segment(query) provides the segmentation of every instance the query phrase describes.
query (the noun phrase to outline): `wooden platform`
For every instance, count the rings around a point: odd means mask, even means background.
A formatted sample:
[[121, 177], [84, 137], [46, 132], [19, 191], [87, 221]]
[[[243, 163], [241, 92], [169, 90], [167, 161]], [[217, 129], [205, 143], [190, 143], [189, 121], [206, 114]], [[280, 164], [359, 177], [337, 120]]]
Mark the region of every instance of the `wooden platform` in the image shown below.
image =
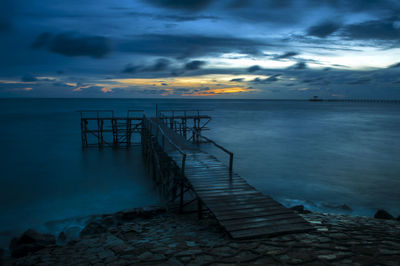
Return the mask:
[[[268, 196], [264, 195], [246, 182], [247, 181], [235, 173], [230, 173], [228, 167], [213, 156], [205, 152], [201, 151], [199, 147], [190, 143], [167, 126], [156, 119], [152, 119], [153, 122], [158, 123], [166, 135], [187, 154], [184, 174], [192, 189], [200, 201], [216, 218], [220, 224], [229, 234], [232, 238], [239, 239], [250, 238], [264, 236], [271, 236], [286, 233], [294, 233], [312, 230], [312, 226], [301, 217], [289, 209], [285, 207]], [[179, 165], [182, 157], [181, 153], [171, 150], [168, 154]]]

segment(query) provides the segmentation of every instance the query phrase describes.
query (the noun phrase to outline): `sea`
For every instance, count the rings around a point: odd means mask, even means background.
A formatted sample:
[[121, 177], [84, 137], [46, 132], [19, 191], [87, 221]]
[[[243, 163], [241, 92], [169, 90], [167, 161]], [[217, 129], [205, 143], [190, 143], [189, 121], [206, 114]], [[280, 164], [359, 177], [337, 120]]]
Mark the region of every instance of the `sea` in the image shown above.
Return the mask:
[[[56, 234], [69, 228], [81, 228], [91, 215], [117, 212], [123, 209], [162, 204], [161, 200], [150, 178], [144, 169], [140, 144], [129, 149], [93, 148], [82, 150], [79, 110], [114, 110], [115, 116], [126, 116], [129, 109], [142, 109], [147, 116], [155, 116], [156, 104], [159, 109], [197, 109], [213, 117], [208, 128], [203, 134], [234, 153], [233, 169], [260, 191], [271, 196], [288, 207], [300, 204], [313, 211], [371, 216], [379, 209], [384, 209], [397, 217], [400, 213], [400, 104], [371, 102], [313, 102], [309, 101], [208, 99], [0, 99], [0, 247], [7, 247], [11, 238], [30, 228], [46, 233]], [[203, 149], [213, 154], [228, 165], [228, 157], [208, 144], [203, 144]]]

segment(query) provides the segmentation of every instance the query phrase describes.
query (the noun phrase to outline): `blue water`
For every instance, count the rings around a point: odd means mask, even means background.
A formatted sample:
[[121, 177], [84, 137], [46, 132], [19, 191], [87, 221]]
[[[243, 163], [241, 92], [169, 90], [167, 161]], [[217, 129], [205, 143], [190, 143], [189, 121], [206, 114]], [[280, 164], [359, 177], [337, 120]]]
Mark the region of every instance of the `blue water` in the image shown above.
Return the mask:
[[[204, 133], [235, 153], [234, 169], [251, 184], [266, 194], [270, 195], [287, 205], [304, 204], [311, 210], [347, 213], [358, 215], [372, 215], [379, 208], [383, 208], [395, 215], [400, 215], [400, 140], [400, 104], [239, 100], [212, 100], [136, 99], [0, 99], [0, 245], [4, 245], [10, 237], [30, 227], [55, 233], [72, 224], [79, 224], [80, 218], [93, 214], [113, 212], [126, 208], [150, 205], [160, 203], [151, 181], [143, 168], [140, 147], [135, 147], [130, 150], [92, 149], [82, 151], [81, 147], [79, 114], [75, 110], [86, 109], [114, 109], [116, 114], [125, 115], [127, 109], [144, 109], [147, 115], [154, 115], [155, 103], [164, 109], [173, 108], [208, 109], [213, 119], [210, 124], [211, 130]], [[224, 160], [228, 158], [209, 146], [203, 147]], [[342, 209], [343, 204], [348, 205], [352, 210]]]

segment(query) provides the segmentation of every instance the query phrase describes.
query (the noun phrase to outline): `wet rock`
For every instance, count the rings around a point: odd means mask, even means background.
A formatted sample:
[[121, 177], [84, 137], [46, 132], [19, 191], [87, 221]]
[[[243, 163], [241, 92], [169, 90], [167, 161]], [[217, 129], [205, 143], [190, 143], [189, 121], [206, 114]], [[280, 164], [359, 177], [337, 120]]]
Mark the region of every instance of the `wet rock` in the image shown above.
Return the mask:
[[61, 232], [58, 237], [57, 240], [58, 242], [62, 242], [62, 243], [66, 242], [66, 240], [67, 238], [65, 233], [63, 232]]
[[313, 213], [311, 211], [304, 209], [304, 206], [302, 205], [297, 205], [290, 208], [290, 209], [298, 213], [305, 214]]
[[70, 241], [79, 239], [80, 233], [82, 229], [81, 227], [77, 226], [72, 226], [68, 228], [67, 228], [64, 232], [66, 236], [66, 241]]
[[390, 220], [394, 219], [394, 217], [386, 211], [382, 209], [379, 210], [375, 213], [374, 218], [379, 219], [383, 219]]
[[16, 238], [12, 239], [9, 247], [12, 257], [21, 257], [49, 246], [55, 245], [56, 241], [54, 236], [50, 234], [41, 234], [31, 229], [24, 232], [20, 238]]
[[304, 206], [302, 205], [297, 205], [290, 208], [290, 209], [295, 211], [298, 212], [303, 212], [304, 210]]
[[129, 209], [118, 212], [114, 215], [117, 220], [119, 220], [128, 221], [133, 219], [137, 217], [138, 217], [139, 209], [140, 208], [132, 208], [134, 209]]
[[345, 204], [344, 204], [339, 207], [342, 209], [348, 211], [352, 211], [352, 208]]
[[107, 230], [107, 228], [105, 226], [98, 222], [90, 222], [80, 233], [80, 235], [81, 237], [91, 235], [101, 234], [106, 232]]
[[150, 206], [148, 207], [127, 209], [116, 213], [114, 216], [117, 220], [128, 221], [132, 220], [138, 217], [147, 218], [151, 217], [155, 215], [166, 211], [165, 208], [158, 206]]
[[148, 251], [145, 252], [141, 254], [137, 257], [139, 260], [148, 260], [152, 258], [154, 254]]
[[101, 222], [103, 224], [107, 226], [111, 226], [115, 224], [115, 220], [114, 220], [113, 216], [109, 215], [105, 216], [104, 216]]

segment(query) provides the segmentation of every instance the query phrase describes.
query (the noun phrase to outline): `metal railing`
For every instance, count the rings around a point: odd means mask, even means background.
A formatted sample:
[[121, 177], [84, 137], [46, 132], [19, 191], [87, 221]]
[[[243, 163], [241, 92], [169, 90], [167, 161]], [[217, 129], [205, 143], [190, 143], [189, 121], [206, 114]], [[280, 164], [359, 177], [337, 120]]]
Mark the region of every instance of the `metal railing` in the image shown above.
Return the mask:
[[[133, 114], [133, 116], [134, 114], [133, 118], [135, 118], [143, 117], [144, 110], [128, 110], [127, 113], [127, 118], [129, 118], [132, 116], [129, 115]], [[136, 113], [140, 113], [140, 116], [136, 116], [135, 114], [138, 114]]]
[[111, 117], [114, 117], [114, 111], [112, 110], [80, 110], [76, 111], [79, 112], [81, 116], [81, 118], [85, 118], [85, 114], [96, 114], [96, 118], [100, 118], [100, 114], [103, 113], [111, 113]]
[[168, 109], [164, 110], [157, 110], [156, 118], [164, 118], [169, 117], [167, 118], [178, 116], [180, 115], [185, 117], [188, 116], [195, 116], [199, 117], [201, 116], [200, 112], [208, 112], [213, 110], [201, 109], [181, 109], [183, 110], [175, 109]]
[[202, 135], [198, 132], [197, 132], [191, 128], [189, 128], [193, 133], [199, 137], [204, 139], [209, 143], [211, 143], [218, 148], [229, 155], [229, 172], [232, 173], [233, 167], [233, 152], [232, 152], [228, 150], [222, 146], [218, 144], [214, 141]]
[[153, 134], [153, 130], [155, 127], [156, 133], [155, 131], [155, 135], [157, 139], [161, 135], [161, 146], [164, 151], [165, 147], [165, 140], [167, 140], [182, 156], [181, 169], [183, 176], [184, 174], [187, 154], [167, 136], [163, 130], [160, 125], [149, 119], [147, 119], [144, 115], [143, 117], [143, 122], [145, 127]]

